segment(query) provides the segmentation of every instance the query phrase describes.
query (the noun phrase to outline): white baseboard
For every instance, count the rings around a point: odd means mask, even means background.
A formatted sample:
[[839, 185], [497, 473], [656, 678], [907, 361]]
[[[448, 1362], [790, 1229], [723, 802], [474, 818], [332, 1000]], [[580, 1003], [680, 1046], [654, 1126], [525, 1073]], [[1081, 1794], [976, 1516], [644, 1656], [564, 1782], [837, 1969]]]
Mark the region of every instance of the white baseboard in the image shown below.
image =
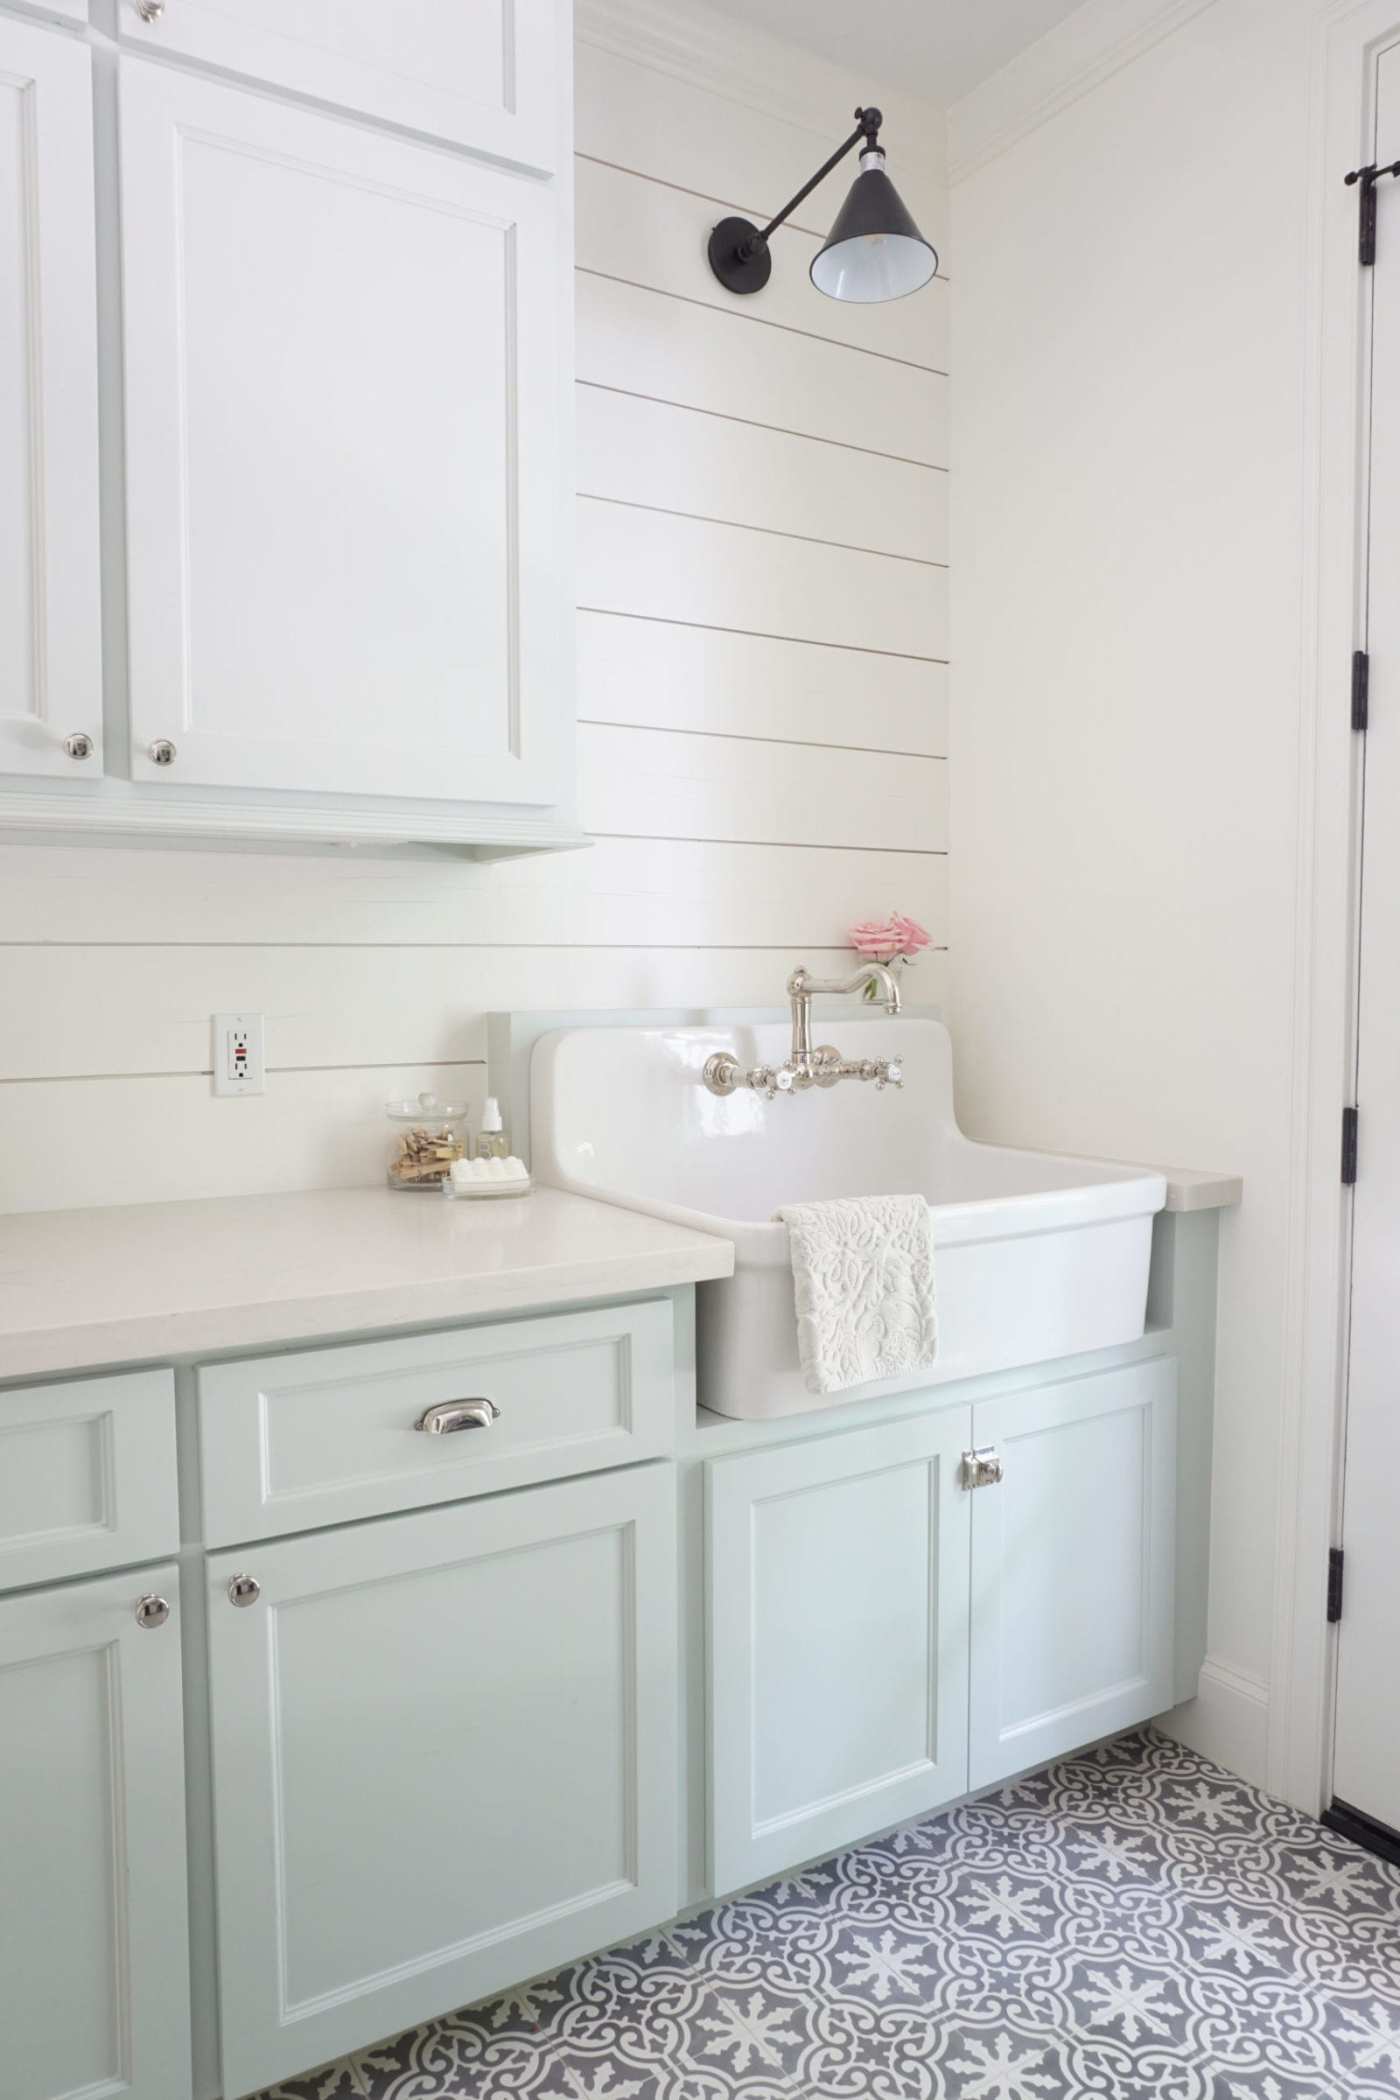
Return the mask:
[[1269, 1689], [1263, 1680], [1219, 1658], [1208, 1656], [1200, 1672], [1197, 1697], [1161, 1717], [1155, 1725], [1164, 1733], [1254, 1785], [1267, 1786]]

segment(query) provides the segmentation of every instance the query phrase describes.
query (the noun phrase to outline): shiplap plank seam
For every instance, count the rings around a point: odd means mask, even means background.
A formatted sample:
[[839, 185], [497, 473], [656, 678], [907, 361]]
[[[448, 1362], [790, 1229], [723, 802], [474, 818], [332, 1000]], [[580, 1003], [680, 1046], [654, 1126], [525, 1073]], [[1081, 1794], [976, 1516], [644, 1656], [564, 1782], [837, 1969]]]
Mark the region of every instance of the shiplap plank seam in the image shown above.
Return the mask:
[[855, 453], [863, 457], [880, 459], [936, 474], [947, 475], [950, 470], [947, 466], [828, 435], [754, 417], [746, 417], [694, 403], [637, 389], [610, 385], [602, 381], [576, 379], [578, 387], [707, 417], [743, 428], [751, 428]]
[[947, 562], [846, 541], [832, 539], [727, 517], [603, 495], [581, 488], [577, 493], [591, 502], [606, 504], [617, 509], [676, 518], [690, 522], [720, 526], [732, 530], [744, 531], [803, 545], [816, 546], [943, 571], [950, 567]]
[[[683, 619], [673, 615], [623, 611], [613, 606], [598, 606], [580, 602], [575, 610], [592, 616], [651, 621], [661, 625], [690, 627], [709, 632], [817, 647], [841, 649], [855, 655], [892, 658], [900, 660], [947, 666], [951, 659], [916, 651], [879, 649], [868, 644], [833, 641], [823, 637], [802, 636], [768, 630], [731, 626], [718, 623]], [[843, 749], [848, 747], [834, 745], [827, 748]]]
[[[923, 362], [869, 346], [851, 343], [760, 314], [742, 311], [733, 317], [752, 325], [777, 329], [789, 334], [849, 350], [855, 354], [901, 365], [914, 370], [945, 378], [950, 376], [947, 367]], [[595, 277], [709, 311], [724, 311], [703, 300], [615, 272], [602, 271], [593, 266], [577, 264], [575, 273]]]

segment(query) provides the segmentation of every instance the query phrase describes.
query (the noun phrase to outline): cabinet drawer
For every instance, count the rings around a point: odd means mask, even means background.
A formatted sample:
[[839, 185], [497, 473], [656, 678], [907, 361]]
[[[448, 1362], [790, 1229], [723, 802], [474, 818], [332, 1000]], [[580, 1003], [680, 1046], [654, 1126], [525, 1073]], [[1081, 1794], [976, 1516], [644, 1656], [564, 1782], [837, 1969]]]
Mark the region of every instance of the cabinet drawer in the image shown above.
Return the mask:
[[50, 1581], [173, 1553], [179, 1546], [173, 1375], [167, 1369], [0, 1391], [0, 1590]]
[[[667, 1455], [674, 1441], [672, 1312], [669, 1301], [651, 1301], [378, 1342], [209, 1366], [199, 1373], [199, 1406], [206, 1541], [221, 1544], [314, 1528]], [[442, 1434], [421, 1427], [429, 1410], [472, 1400], [487, 1401], [496, 1414]]]

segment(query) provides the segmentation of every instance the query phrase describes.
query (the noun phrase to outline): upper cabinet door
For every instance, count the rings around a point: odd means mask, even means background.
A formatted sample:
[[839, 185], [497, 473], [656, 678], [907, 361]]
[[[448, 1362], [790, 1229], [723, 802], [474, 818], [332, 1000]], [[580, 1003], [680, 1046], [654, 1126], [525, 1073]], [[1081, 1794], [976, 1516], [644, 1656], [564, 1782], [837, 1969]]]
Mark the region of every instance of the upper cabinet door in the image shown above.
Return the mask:
[[87, 47], [40, 26], [0, 17], [0, 772], [84, 778], [100, 771], [101, 696], [92, 95]]
[[144, 19], [139, 0], [117, 0], [120, 35], [134, 43], [195, 58], [207, 64], [545, 172], [558, 166], [557, 76], [568, 17], [556, 0], [168, 0], [152, 21]]
[[564, 553], [567, 328], [560, 247], [569, 230], [552, 185], [144, 61], [124, 59], [120, 84], [133, 778], [139, 780], [494, 803], [557, 804], [569, 781], [571, 591]]

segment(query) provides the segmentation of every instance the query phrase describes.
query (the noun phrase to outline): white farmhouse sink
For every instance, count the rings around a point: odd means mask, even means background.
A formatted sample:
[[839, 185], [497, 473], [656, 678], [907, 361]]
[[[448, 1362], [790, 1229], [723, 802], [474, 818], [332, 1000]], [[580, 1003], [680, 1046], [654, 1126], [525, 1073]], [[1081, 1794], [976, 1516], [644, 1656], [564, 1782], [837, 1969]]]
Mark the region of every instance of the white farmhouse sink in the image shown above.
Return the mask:
[[[940, 1023], [912, 1018], [820, 1022], [815, 1031], [850, 1055], [901, 1058], [906, 1078], [902, 1092], [855, 1081], [769, 1100], [746, 1090], [720, 1099], [701, 1083], [705, 1060], [716, 1050], [732, 1050], [744, 1067], [783, 1063], [790, 1045], [787, 1026], [629, 1027], [566, 1030], [540, 1038], [532, 1065], [533, 1171], [544, 1181], [723, 1236], [736, 1245], [734, 1278], [700, 1286], [699, 1380], [702, 1404], [730, 1416], [758, 1418], [803, 1411], [1106, 1347], [1138, 1338], [1144, 1330], [1152, 1219], [1166, 1201], [1166, 1179], [1156, 1172], [974, 1144], [959, 1132], [953, 1111], [951, 1041]], [[933, 1209], [940, 1356], [935, 1370], [820, 1397], [808, 1392], [799, 1369], [787, 1230], [772, 1215], [784, 1203], [864, 1194], [923, 1192]]]

